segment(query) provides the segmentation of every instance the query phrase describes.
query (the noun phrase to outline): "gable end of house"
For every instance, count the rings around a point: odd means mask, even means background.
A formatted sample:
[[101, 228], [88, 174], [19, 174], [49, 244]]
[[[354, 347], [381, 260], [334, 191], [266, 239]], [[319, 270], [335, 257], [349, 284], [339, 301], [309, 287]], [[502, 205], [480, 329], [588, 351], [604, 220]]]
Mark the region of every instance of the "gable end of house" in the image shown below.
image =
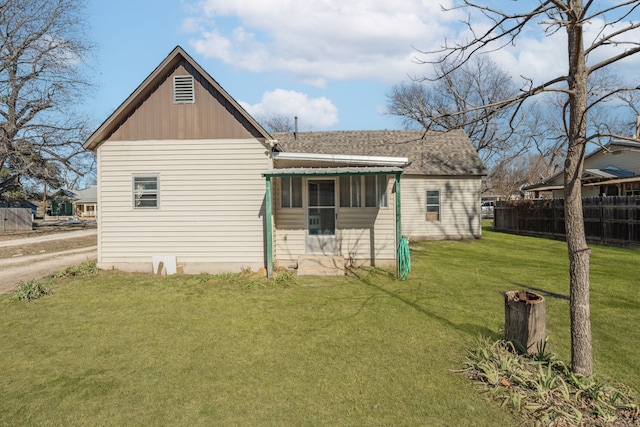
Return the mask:
[[119, 141], [202, 139], [242, 139], [247, 138], [270, 139], [269, 134], [204, 70], [178, 46], [86, 141], [84, 145], [86, 149], [95, 150], [99, 145], [108, 140]]

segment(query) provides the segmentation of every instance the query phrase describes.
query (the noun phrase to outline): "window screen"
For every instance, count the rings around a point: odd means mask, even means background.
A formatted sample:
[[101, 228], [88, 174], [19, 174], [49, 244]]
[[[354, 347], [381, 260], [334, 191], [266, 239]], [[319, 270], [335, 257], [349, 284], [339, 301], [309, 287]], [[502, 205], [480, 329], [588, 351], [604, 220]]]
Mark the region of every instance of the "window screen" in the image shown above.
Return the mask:
[[426, 221], [431, 222], [435, 222], [440, 221], [440, 190], [426, 190]]
[[133, 176], [133, 208], [157, 208], [159, 205], [159, 187], [158, 183], [159, 179], [157, 175], [150, 176]]
[[280, 179], [281, 187], [281, 208], [298, 208], [302, 207], [302, 177], [284, 177]]

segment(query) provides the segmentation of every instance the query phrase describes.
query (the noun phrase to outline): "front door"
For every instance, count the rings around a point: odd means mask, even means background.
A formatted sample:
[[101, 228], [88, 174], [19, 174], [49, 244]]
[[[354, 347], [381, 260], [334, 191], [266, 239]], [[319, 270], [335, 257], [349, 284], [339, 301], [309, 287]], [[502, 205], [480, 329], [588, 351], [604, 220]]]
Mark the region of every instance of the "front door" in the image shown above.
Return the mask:
[[336, 212], [335, 179], [311, 179], [307, 181], [308, 189], [307, 230], [307, 253], [318, 255], [333, 255], [337, 254], [336, 224]]

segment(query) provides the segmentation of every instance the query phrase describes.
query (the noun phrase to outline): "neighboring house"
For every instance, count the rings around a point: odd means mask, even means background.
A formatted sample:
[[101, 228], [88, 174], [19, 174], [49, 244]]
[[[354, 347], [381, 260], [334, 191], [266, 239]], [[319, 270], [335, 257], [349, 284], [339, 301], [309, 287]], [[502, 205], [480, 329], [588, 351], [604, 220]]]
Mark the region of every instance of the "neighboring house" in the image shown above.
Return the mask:
[[134, 271], [151, 271], [153, 259], [174, 260], [188, 273], [237, 271], [265, 267], [270, 275], [274, 266], [291, 266], [305, 255], [335, 256], [352, 265], [379, 265], [395, 263], [397, 245], [402, 235], [415, 239], [476, 238], [481, 236], [480, 187], [485, 169], [464, 132], [387, 131], [284, 133], [269, 135], [232, 97], [178, 46], [98, 129], [83, 145], [98, 154], [98, 267]]
[[[582, 197], [611, 196], [621, 196], [640, 195], [640, 142], [628, 141], [614, 141], [600, 148], [585, 157], [582, 178]], [[523, 187], [524, 191], [536, 193], [536, 197], [543, 191], [552, 192], [552, 198], [564, 198], [564, 181], [563, 172], [561, 171], [536, 184]]]
[[91, 219], [96, 217], [97, 207], [97, 186], [92, 186], [85, 189], [74, 191], [76, 197], [73, 203], [75, 215], [76, 215], [82, 218], [87, 218]]
[[51, 195], [47, 202], [48, 205], [46, 210], [46, 214], [50, 216], [73, 216], [73, 203], [77, 196], [73, 191], [65, 189], [61, 189]]
[[47, 214], [51, 216], [76, 216], [86, 218], [95, 218], [97, 209], [97, 186], [92, 186], [82, 190], [73, 190], [61, 189], [52, 195], [48, 203]]

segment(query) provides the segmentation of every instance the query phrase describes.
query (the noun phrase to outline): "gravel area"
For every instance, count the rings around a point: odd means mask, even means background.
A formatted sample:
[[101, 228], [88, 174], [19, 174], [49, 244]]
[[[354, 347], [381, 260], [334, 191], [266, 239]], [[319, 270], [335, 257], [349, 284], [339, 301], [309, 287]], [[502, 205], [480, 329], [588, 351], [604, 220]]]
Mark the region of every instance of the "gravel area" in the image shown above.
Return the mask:
[[65, 231], [57, 230], [57, 232], [37, 234], [32, 234], [31, 237], [24, 237], [24, 234], [16, 235], [12, 239], [0, 240], [0, 248], [6, 247], [26, 245], [32, 245], [44, 242], [52, 241], [56, 241], [97, 235], [97, 231], [94, 227], [93, 229], [89, 229], [70, 231]]
[[13, 291], [19, 283], [48, 276], [71, 266], [80, 264], [87, 261], [96, 260], [97, 256], [96, 240], [98, 231], [94, 228], [81, 230], [68, 231], [56, 230], [59, 232], [41, 233], [34, 233], [30, 237], [18, 236], [0, 241], [0, 294]]

